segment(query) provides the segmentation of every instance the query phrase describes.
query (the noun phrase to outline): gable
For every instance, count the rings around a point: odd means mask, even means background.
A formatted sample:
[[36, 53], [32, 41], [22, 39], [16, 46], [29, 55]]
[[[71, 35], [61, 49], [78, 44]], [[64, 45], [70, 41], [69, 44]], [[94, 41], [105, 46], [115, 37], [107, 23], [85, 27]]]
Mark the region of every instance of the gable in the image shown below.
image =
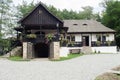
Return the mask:
[[53, 26], [57, 24], [58, 22], [60, 26], [63, 26], [63, 22], [59, 19], [56, 17], [46, 9], [43, 5], [43, 4], [40, 3], [34, 10], [25, 17], [18, 22], [22, 24], [20, 25], [25, 25], [26, 26], [27, 25], [40, 26], [52, 25]]

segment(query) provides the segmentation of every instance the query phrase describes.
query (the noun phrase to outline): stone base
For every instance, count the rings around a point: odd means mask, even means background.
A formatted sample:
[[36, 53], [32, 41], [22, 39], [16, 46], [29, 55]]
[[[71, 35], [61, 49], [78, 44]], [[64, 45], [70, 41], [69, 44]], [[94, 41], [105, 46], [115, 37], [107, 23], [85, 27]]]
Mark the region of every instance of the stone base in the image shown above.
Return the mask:
[[50, 54], [49, 58], [52, 60], [56, 60], [60, 59], [60, 43], [58, 42], [52, 42], [50, 45]]
[[34, 50], [33, 49], [33, 44], [29, 42], [23, 42], [23, 59], [32, 59], [33, 57]]

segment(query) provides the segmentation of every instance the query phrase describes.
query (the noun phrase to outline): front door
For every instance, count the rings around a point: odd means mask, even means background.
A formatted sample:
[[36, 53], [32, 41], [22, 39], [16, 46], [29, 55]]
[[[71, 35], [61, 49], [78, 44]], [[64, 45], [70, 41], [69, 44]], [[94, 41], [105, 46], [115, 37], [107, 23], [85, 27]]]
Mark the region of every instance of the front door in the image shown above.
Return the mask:
[[89, 46], [89, 36], [83, 36], [82, 38], [83, 46]]

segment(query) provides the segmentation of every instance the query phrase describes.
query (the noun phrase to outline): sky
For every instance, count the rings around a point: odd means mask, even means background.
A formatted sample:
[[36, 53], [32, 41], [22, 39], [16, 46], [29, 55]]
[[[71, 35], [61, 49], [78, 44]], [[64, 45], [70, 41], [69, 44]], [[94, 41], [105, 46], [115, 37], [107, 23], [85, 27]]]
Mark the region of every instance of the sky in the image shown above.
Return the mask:
[[[48, 5], [52, 5], [58, 9], [62, 10], [63, 9], [71, 10], [76, 11], [78, 12], [82, 10], [81, 6], [82, 7], [87, 6], [90, 6], [94, 8], [94, 10], [93, 10], [95, 13], [100, 12], [104, 9], [102, 8], [104, 7], [100, 6], [100, 3], [104, 0], [34, 0], [35, 3], [40, 2], [40, 1]], [[14, 4], [16, 5], [21, 4], [23, 0], [13, 0]], [[28, 2], [34, 1], [32, 0], [24, 0]]]

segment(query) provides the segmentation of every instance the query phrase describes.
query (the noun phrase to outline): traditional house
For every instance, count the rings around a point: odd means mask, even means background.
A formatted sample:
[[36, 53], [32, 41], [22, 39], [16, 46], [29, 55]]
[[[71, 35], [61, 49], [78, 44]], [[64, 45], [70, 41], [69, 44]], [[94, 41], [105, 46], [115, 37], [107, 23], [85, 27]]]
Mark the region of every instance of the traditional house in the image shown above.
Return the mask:
[[[23, 58], [27, 58], [46, 57], [50, 57], [56, 59], [57, 59], [61, 56], [67, 56], [67, 54], [77, 52], [82, 52], [86, 53], [86, 50], [89, 50], [91, 52], [116, 52], [116, 49], [114, 37], [115, 31], [102, 25], [101, 23], [93, 20], [61, 20], [55, 16], [50, 12], [47, 9], [42, 3], [40, 3], [26, 16], [23, 18], [18, 22], [21, 26], [14, 29], [18, 32], [17, 37], [18, 40], [22, 41], [23, 51]], [[87, 47], [84, 46], [89, 46], [89, 48]], [[22, 40], [21, 38], [22, 35]], [[59, 44], [60, 41], [60, 46]]]
[[[99, 22], [98, 22], [94, 20], [64, 20], [64, 26], [67, 26], [68, 28], [67, 34], [66, 37], [67, 42], [68, 40], [67, 47], [63, 47], [60, 49], [64, 49], [62, 50], [61, 51], [61, 55], [62, 53], [65, 57], [66, 56], [68, 55], [64, 53], [69, 53], [70, 50], [79, 49], [84, 53], [116, 53], [115, 35], [115, 31], [107, 27], [106, 27]], [[64, 44], [62, 45], [64, 46]]]

